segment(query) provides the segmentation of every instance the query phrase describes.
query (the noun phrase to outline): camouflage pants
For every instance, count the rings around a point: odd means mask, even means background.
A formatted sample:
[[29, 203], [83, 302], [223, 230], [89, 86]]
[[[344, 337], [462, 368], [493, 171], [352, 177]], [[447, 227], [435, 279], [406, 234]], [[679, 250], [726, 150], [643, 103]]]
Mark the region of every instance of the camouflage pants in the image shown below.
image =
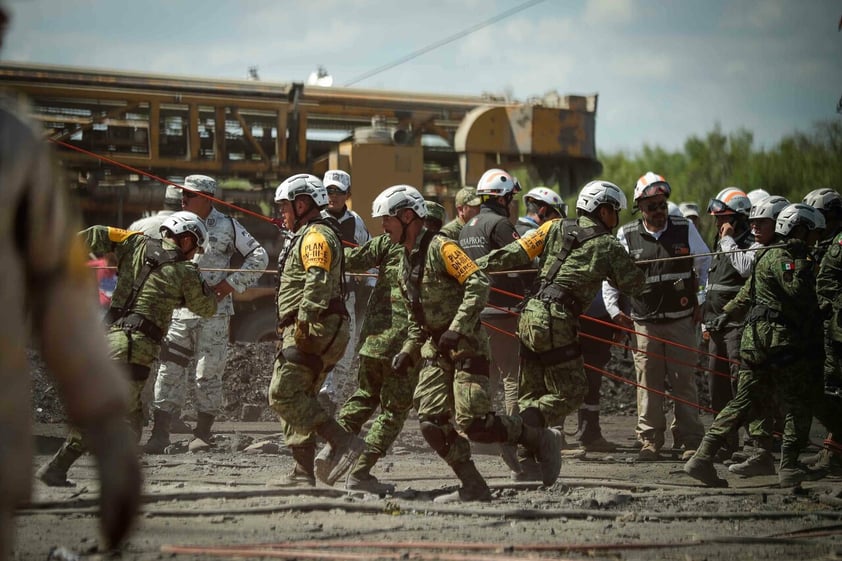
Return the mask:
[[[446, 418], [455, 420], [456, 425], [463, 431], [476, 419], [484, 419], [493, 412], [489, 391], [489, 376], [485, 374], [475, 374], [463, 369], [464, 363], [453, 361], [441, 355], [432, 340], [428, 340], [422, 348], [421, 355], [423, 361], [414, 395], [414, 402], [419, 418]], [[471, 451], [468, 439], [457, 433], [450, 422], [442, 427], [451, 443], [445, 461], [451, 465], [471, 459]], [[514, 444], [520, 436], [522, 423], [519, 416], [496, 415], [506, 429], [508, 443]], [[487, 361], [487, 356], [478, 356]]]
[[348, 292], [345, 305], [349, 315], [349, 341], [341, 358], [327, 374], [320, 391], [327, 394], [334, 403], [342, 399], [355, 389], [347, 389], [355, 383], [353, 375], [353, 362], [357, 353], [358, 329], [359, 325], [356, 315], [356, 296], [355, 292]]
[[[748, 369], [740, 370], [738, 387], [736, 395], [716, 417], [705, 435], [706, 444], [703, 457], [714, 455], [725, 441], [728, 434], [745, 422], [754, 411], [756, 406], [764, 407], [766, 411], [765, 432], [771, 436], [773, 411], [762, 404], [774, 403], [774, 396], [778, 397], [783, 407], [785, 416], [782, 450], [782, 467], [794, 464], [800, 452], [807, 443], [815, 404], [819, 396], [819, 371], [813, 358], [806, 360], [802, 358], [789, 363], [785, 367]], [[713, 447], [706, 443], [714, 443]]]
[[[196, 411], [216, 416], [222, 412], [223, 398], [223, 388], [222, 377], [225, 365], [228, 342], [230, 316], [219, 315], [208, 318], [184, 319], [174, 318], [164, 341], [160, 356], [160, 364], [154, 392], [154, 408], [176, 415], [184, 405], [189, 384], [195, 383]], [[195, 378], [192, 369], [195, 364]]]
[[[281, 341], [281, 350], [275, 360], [268, 398], [270, 405], [281, 419], [286, 445], [293, 446], [315, 443], [315, 429], [330, 418], [317, 401], [317, 395], [327, 373], [343, 355], [349, 338], [348, 318], [332, 313], [318, 323], [310, 324], [310, 336], [304, 341], [295, 341], [295, 325], [285, 328]], [[284, 353], [291, 357], [299, 355], [292, 359], [285, 358]]]
[[521, 345], [545, 358], [540, 358], [530, 354], [520, 353], [519, 407], [521, 411], [531, 407], [540, 410], [548, 426], [560, 425], [566, 416], [578, 410], [587, 392], [587, 379], [585, 375], [582, 355], [564, 360], [547, 359], [558, 349], [576, 349], [579, 343], [578, 334], [578, 321], [565, 310], [554, 305], [546, 306], [543, 302], [531, 299], [519, 318], [518, 331]]
[[401, 431], [412, 406], [413, 394], [418, 381], [418, 368], [411, 368], [405, 376], [396, 376], [392, 370], [390, 359], [377, 358], [361, 355], [358, 377], [359, 388], [343, 405], [338, 417], [338, 423], [351, 433], [357, 434], [380, 406], [380, 412], [373, 422], [365, 438], [367, 449], [375, 451], [382, 456], [386, 453]]

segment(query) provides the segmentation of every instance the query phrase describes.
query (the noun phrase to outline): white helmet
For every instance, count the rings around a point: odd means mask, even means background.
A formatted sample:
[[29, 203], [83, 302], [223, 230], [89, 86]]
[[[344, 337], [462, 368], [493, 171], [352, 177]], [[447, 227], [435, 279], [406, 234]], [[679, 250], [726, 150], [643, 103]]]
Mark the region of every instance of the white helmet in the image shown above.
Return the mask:
[[788, 237], [794, 228], [800, 225], [805, 225], [810, 230], [815, 229], [818, 221], [815, 215], [820, 214], [813, 207], [800, 203], [794, 203], [787, 206], [781, 211], [776, 220], [775, 233]]
[[745, 192], [735, 187], [727, 187], [719, 192], [716, 197], [710, 200], [707, 210], [710, 215], [726, 215], [741, 214], [748, 217], [752, 204]]
[[673, 216], [680, 217], [684, 216], [679, 206], [672, 202], [668, 202], [668, 215]]
[[373, 202], [372, 207], [372, 218], [388, 216], [395, 216], [398, 211], [407, 208], [413, 210], [419, 218], [425, 218], [427, 215], [427, 208], [425, 200], [417, 189], [408, 185], [396, 185], [386, 189], [377, 196]]
[[661, 194], [668, 198], [671, 192], [671, 188], [667, 181], [661, 176], [650, 171], [639, 178], [635, 186], [633, 200], [637, 201], [642, 198], [650, 197]]
[[493, 168], [486, 171], [481, 177], [476, 188], [476, 194], [479, 196], [504, 196], [508, 194], [518, 193], [521, 189], [519, 182], [512, 175], [505, 171], [500, 169]]
[[750, 200], [753, 206], [757, 204], [770, 195], [766, 190], [758, 188], [748, 192], [747, 196]]
[[595, 180], [586, 184], [581, 190], [578, 196], [576, 204], [577, 209], [589, 214], [595, 212], [600, 205], [608, 204], [618, 211], [626, 209], [627, 205], [627, 201], [626, 197], [620, 188], [614, 184], [603, 180]]
[[184, 233], [191, 233], [196, 239], [197, 245], [205, 249], [209, 239], [208, 232], [205, 223], [199, 216], [192, 212], [188, 211], [177, 211], [167, 217], [160, 226], [159, 231], [164, 235], [164, 230], [168, 230], [172, 235], [177, 236]]
[[556, 192], [546, 187], [537, 187], [532, 189], [524, 196], [524, 200], [531, 199], [545, 204], [554, 209], [563, 217], [567, 217], [567, 205]]
[[749, 220], [753, 220], [767, 218], [772, 220], [776, 220], [781, 211], [791, 203], [784, 197], [777, 195], [772, 195], [766, 197], [753, 206], [750, 211]]
[[804, 198], [802, 202], [815, 208], [820, 211], [837, 210], [842, 212], [842, 196], [836, 191], [830, 188], [818, 188], [808, 193]]
[[316, 176], [309, 174], [298, 174], [288, 178], [277, 187], [274, 199], [276, 203], [286, 200], [293, 201], [299, 196], [307, 196], [311, 198], [316, 206], [320, 208], [327, 206], [328, 202], [327, 192], [321, 180]]

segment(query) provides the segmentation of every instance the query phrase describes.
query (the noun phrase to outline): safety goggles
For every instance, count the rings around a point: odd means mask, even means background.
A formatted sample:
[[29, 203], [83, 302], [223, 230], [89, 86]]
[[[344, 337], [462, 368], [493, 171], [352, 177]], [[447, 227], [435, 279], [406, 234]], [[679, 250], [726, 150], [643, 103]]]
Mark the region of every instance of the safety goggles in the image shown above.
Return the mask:
[[716, 199], [710, 199], [707, 209], [707, 213], [715, 215], [716, 214], [733, 214], [734, 212], [729, 206], [720, 200]]
[[643, 211], [649, 212], [664, 211], [668, 209], [668, 203], [664, 201], [659, 203], [650, 203], [641, 205]]

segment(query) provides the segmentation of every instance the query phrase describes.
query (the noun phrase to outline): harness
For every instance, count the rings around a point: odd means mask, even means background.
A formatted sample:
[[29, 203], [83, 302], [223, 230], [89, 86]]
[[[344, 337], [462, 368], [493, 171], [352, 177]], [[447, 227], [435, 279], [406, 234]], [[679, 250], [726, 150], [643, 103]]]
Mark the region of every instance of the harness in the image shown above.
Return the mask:
[[430, 243], [433, 238], [436, 234], [432, 234], [428, 230], [420, 241], [419, 250], [414, 255], [410, 255], [408, 261], [409, 266], [406, 270], [404, 279], [410, 310], [425, 334], [435, 336], [440, 334], [434, 334], [430, 333], [426, 326], [426, 321], [421, 299], [421, 285], [424, 273], [424, 266]]
[[112, 305], [106, 315], [106, 322], [113, 327], [121, 328], [127, 332], [138, 332], [157, 343], [161, 341], [165, 333], [159, 326], [141, 314], [132, 310], [142, 289], [152, 272], [166, 264], [184, 261], [185, 257], [179, 250], [164, 250], [162, 240], [146, 238], [146, 250], [143, 265], [133, 281], [132, 289], [127, 300], [118, 306]]

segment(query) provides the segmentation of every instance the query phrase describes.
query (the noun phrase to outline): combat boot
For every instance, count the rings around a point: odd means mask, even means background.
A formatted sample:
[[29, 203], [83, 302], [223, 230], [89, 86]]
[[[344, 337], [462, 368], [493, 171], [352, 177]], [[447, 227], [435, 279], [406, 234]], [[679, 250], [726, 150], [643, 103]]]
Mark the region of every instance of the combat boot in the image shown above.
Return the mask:
[[211, 429], [215, 419], [213, 415], [203, 412], [199, 412], [197, 418], [197, 423], [196, 427], [193, 431], [194, 439], [189, 442], [188, 449], [191, 452], [201, 452], [206, 451], [212, 447], [212, 436]]
[[577, 438], [580, 442], [583, 449], [590, 452], [613, 452], [617, 450], [618, 445], [605, 439], [602, 434], [599, 419], [599, 409], [588, 409], [580, 408], [578, 411], [578, 421]]
[[502, 443], [499, 445], [501, 458], [511, 471], [511, 477], [516, 480], [518, 476], [522, 473], [522, 467], [518, 458], [518, 453], [517, 446], [506, 443]]
[[329, 420], [318, 427], [316, 432], [329, 443], [315, 459], [315, 475], [321, 481], [331, 486], [351, 467], [365, 448], [365, 442], [357, 436], [347, 431], [333, 419]]
[[767, 451], [763, 451], [752, 456], [742, 463], [733, 464], [728, 467], [729, 472], [745, 477], [772, 475], [776, 474], [774, 458], [771, 453]]
[[170, 428], [172, 419], [172, 415], [168, 412], [160, 409], [154, 409], [153, 414], [153, 426], [149, 440], [143, 447], [143, 452], [147, 454], [163, 454], [165, 450], [170, 444]]
[[813, 462], [806, 462], [813, 470], [825, 470], [828, 474], [837, 476], [842, 474], [842, 455], [825, 448], [820, 451]]
[[45, 484], [52, 487], [72, 487], [76, 484], [67, 479], [67, 475], [69, 468], [82, 454], [82, 450], [71, 446], [65, 441], [55, 455], [44, 465], [36, 471], [36, 477]]
[[282, 487], [314, 487], [316, 483], [315, 479], [314, 470], [315, 444], [308, 444], [300, 446], [290, 446], [290, 448], [295, 464], [291, 472], [278, 480], [271, 480], [267, 485]]
[[380, 458], [381, 455], [369, 449], [361, 454], [353, 468], [348, 475], [345, 486], [347, 490], [363, 491], [368, 493], [380, 495], [392, 494], [395, 490], [395, 486], [391, 484], [381, 482], [369, 472]]
[[713, 461], [709, 459], [700, 458], [697, 454], [685, 463], [683, 470], [692, 477], [711, 487], [728, 487], [727, 480], [718, 477]]
[[562, 462], [558, 433], [553, 429], [543, 428], [543, 416], [536, 408], [527, 408], [522, 414], [522, 431], [518, 442], [534, 455], [541, 465], [542, 479], [543, 484], [548, 486], [553, 484], [558, 478]]
[[492, 497], [488, 485], [471, 460], [451, 464], [451, 467], [463, 485], [457, 491], [436, 497], [433, 502], [442, 503], [455, 502], [478, 501], [486, 502], [491, 501]]

